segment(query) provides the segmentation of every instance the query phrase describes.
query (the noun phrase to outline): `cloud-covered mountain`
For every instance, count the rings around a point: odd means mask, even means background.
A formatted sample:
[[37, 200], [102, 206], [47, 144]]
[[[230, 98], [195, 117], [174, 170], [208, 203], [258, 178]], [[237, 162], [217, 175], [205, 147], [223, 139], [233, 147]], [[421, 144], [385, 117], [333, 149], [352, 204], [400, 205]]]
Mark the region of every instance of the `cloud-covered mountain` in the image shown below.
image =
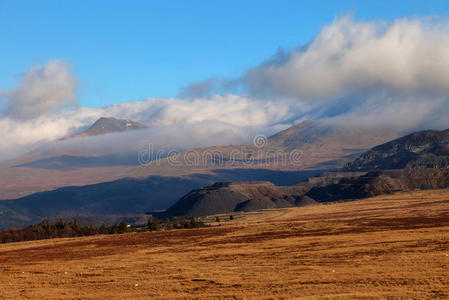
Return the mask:
[[[82, 108], [66, 109], [77, 105], [78, 81], [68, 65], [60, 60], [51, 61], [42, 67], [34, 67], [24, 74], [18, 87], [0, 93], [3, 100], [0, 121], [0, 134], [3, 140], [0, 146], [0, 159], [8, 159], [34, 149], [44, 143], [77, 133], [88, 128], [94, 121], [103, 116], [143, 122], [165, 134], [164, 142], [178, 139], [176, 127], [195, 141], [201, 140], [203, 144], [192, 147], [212, 145], [207, 136], [195, 132], [200, 126], [209, 126], [210, 137], [226, 131], [226, 137], [220, 145], [241, 143], [244, 135], [250, 141], [250, 132], [269, 135], [306, 119], [343, 123], [360, 128], [394, 129], [405, 133], [420, 129], [440, 129], [449, 127], [447, 116], [449, 112], [449, 60], [446, 54], [449, 50], [449, 31], [446, 19], [402, 19], [389, 22], [380, 21], [358, 22], [347, 16], [336, 18], [334, 22], [323, 27], [310, 43], [287, 50], [280, 50], [275, 56], [244, 72], [242, 76], [235, 78], [210, 79], [190, 85], [181, 92], [182, 98], [151, 98], [140, 101], [126, 102], [101, 108]], [[190, 145], [180, 138], [178, 148], [187, 149]], [[129, 134], [128, 141], [135, 135]]]
[[102, 117], [96, 120], [92, 126], [85, 130], [77, 134], [69, 136], [69, 138], [81, 137], [94, 136], [113, 133], [118, 132], [123, 132], [142, 129], [148, 128], [148, 126], [142, 123], [130, 120], [111, 118]]

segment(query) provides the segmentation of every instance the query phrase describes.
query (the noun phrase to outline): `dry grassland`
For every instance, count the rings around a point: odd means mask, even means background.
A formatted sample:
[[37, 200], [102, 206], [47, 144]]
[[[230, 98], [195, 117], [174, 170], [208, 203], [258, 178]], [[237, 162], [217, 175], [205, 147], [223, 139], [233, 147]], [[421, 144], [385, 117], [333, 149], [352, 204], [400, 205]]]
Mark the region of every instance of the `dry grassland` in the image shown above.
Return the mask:
[[252, 213], [236, 215], [235, 220], [210, 228], [61, 239], [5, 244], [0, 246], [0, 298], [67, 299], [144, 299], [148, 298], [167, 299], [322, 299], [449, 298], [449, 190], [402, 193], [351, 202]]

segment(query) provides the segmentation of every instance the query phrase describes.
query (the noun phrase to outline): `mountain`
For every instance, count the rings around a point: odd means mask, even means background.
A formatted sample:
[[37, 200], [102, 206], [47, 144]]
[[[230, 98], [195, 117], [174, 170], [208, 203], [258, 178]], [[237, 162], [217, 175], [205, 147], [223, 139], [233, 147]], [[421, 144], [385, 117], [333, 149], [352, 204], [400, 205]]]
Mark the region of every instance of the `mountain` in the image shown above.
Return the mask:
[[111, 133], [117, 132], [121, 132], [135, 130], [148, 128], [148, 126], [142, 123], [124, 119], [118, 119], [110, 117], [110, 118], [105, 117], [101, 117], [90, 127], [84, 131], [74, 135], [68, 137], [70, 138], [90, 136], [96, 136]]
[[0, 229], [23, 226], [38, 223], [44, 219], [73, 218], [87, 221], [92, 220], [109, 220], [113, 216], [127, 214], [142, 214], [149, 211], [166, 209], [191, 190], [212, 184], [218, 181], [241, 181], [250, 178], [257, 180], [269, 180], [278, 185], [290, 185], [298, 181], [316, 175], [317, 171], [301, 171], [293, 172], [289, 171], [255, 170], [237, 169], [233, 170], [218, 170], [212, 174], [196, 174], [172, 177], [168, 176], [151, 176], [143, 179], [131, 178], [125, 178], [112, 181], [89, 185], [64, 187], [48, 191], [39, 192], [16, 199], [0, 201]]
[[297, 206], [304, 206], [318, 203], [320, 199], [314, 200], [307, 194], [312, 188], [325, 186], [338, 183], [347, 176], [357, 176], [359, 173], [349, 173], [332, 172], [328, 173], [323, 173], [316, 177], [310, 176], [294, 184], [281, 186], [266, 181], [252, 182], [218, 182], [212, 185], [197, 189], [191, 191], [184, 196], [164, 212], [156, 214], [157, 217], [176, 216], [203, 216], [224, 213], [262, 209], [279, 208]]
[[[209, 159], [205, 164], [173, 164], [176, 158], [162, 159], [144, 166], [109, 166], [106, 159], [97, 167], [92, 167], [92, 162], [86, 159], [76, 162], [85, 164], [82, 169], [49, 169], [45, 161], [26, 166], [17, 166], [16, 169], [27, 170], [29, 176], [39, 182], [45, 179], [61, 180], [61, 174], [72, 174], [66, 179], [73, 184], [78, 176], [85, 174], [90, 176], [97, 174], [102, 181], [105, 175], [118, 177], [113, 181], [73, 187], [63, 187], [50, 191], [39, 192], [18, 199], [0, 201], [1, 227], [19, 226], [57, 217], [91, 217], [126, 214], [141, 214], [147, 211], [168, 209], [158, 216], [187, 215], [200, 216], [246, 210], [285, 207], [364, 198], [371, 196], [405, 190], [449, 187], [449, 169], [441, 169], [445, 160], [449, 131], [427, 131], [417, 132], [375, 147], [365, 152], [343, 168], [343, 172], [323, 172], [325, 166], [331, 165], [330, 161], [341, 166], [342, 162], [357, 154], [360, 148], [350, 148], [360, 141], [360, 145], [367, 145], [382, 137], [370, 132], [363, 136], [363, 131], [313, 122], [304, 122], [266, 139], [260, 147], [258, 143], [234, 146], [221, 146], [197, 149], [193, 151], [179, 154], [180, 161], [186, 163], [186, 155], [194, 153], [200, 160], [205, 157]], [[300, 163], [289, 161], [272, 163], [271, 151], [285, 155], [297, 151], [302, 153]], [[223, 156], [219, 157], [207, 156], [211, 152]], [[3, 182], [5, 188], [15, 181]], [[230, 157], [232, 149], [239, 155]], [[364, 169], [379, 169], [368, 173]], [[34, 173], [42, 176], [33, 177]]]
[[269, 137], [257, 136], [253, 143], [240, 145], [218, 146], [199, 148], [155, 161], [151, 161], [147, 164], [137, 167], [133, 172], [133, 176], [143, 177], [151, 175], [164, 174], [172, 176], [176, 174], [183, 174], [201, 171], [202, 172], [219, 168], [261, 168], [275, 170], [315, 170], [336, 169], [340, 168], [364, 151], [372, 147], [398, 137], [399, 133], [393, 130], [387, 132], [338, 124], [334, 124], [315, 121], [305, 121]]
[[388, 132], [381, 130], [375, 130], [368, 128], [360, 128], [356, 126], [334, 123], [307, 120], [280, 132], [268, 138], [267, 146], [284, 149], [286, 151], [291, 151], [296, 149], [300, 149], [304, 152], [310, 151], [311, 152], [317, 151], [324, 152], [341, 152], [350, 154], [363, 151], [388, 140], [397, 137], [399, 133], [392, 130]]
[[193, 190], [185, 195], [166, 211], [155, 215], [159, 217], [174, 216], [202, 216], [250, 210], [278, 208], [341, 201], [356, 200], [384, 194], [390, 194], [395, 192], [419, 189], [440, 189], [449, 187], [449, 169], [404, 169], [402, 170], [388, 170], [374, 171], [359, 175], [355, 173], [347, 173], [341, 172], [324, 174], [290, 186], [276, 186], [269, 182], [217, 183], [211, 186]]
[[24, 156], [6, 163], [0, 163], [0, 199], [12, 199], [22, 197], [37, 192], [55, 189], [71, 185], [89, 185], [126, 178], [144, 179], [153, 176], [175, 177], [202, 174], [209, 176], [224, 171], [234, 173], [228, 180], [249, 181], [254, 180], [256, 172], [269, 173], [273, 171], [291, 172], [324, 170], [340, 168], [355, 156], [374, 146], [400, 136], [396, 131], [382, 132], [314, 121], [305, 121], [269, 137], [260, 145], [252, 144], [208, 147], [190, 150], [171, 157], [152, 160], [142, 166], [138, 153], [99, 153], [92, 155], [77, 153], [77, 148], [71, 147], [69, 153], [37, 153], [31, 156]]
[[408, 169], [423, 168], [449, 168], [449, 129], [441, 131], [435, 130], [419, 131], [383, 144], [375, 147], [368, 151], [362, 154], [352, 162], [346, 165], [343, 169], [345, 171], [368, 170]]
[[184, 178], [152, 177], [143, 180], [133, 179], [120, 179], [115, 181], [78, 187], [76, 186], [59, 188], [59, 189], [32, 194], [18, 199], [0, 201], [0, 228], [20, 227], [27, 225], [38, 223], [44, 219], [71, 218], [83, 218], [91, 216], [95, 216], [144, 213], [149, 210], [154, 210], [166, 208], [166, 203], [172, 203], [190, 190], [210, 182], [202, 178]]
[[[230, 182], [268, 181], [276, 186], [266, 186], [268, 198], [257, 195], [242, 194], [243, 202], [232, 209], [264, 208], [298, 204], [304, 192], [298, 192], [298, 187], [289, 189], [277, 185], [290, 185], [316, 175], [326, 170], [339, 168], [352, 158], [380, 142], [385, 142], [394, 132], [384, 133], [339, 125], [318, 122], [306, 121], [258, 142], [241, 145], [219, 146], [200, 148], [178, 154], [171, 157], [154, 160], [142, 166], [136, 153], [104, 153], [87, 156], [76, 152], [77, 148], [70, 148], [70, 153], [48, 153], [20, 158], [10, 162], [0, 164], [0, 200], [1, 226], [19, 226], [36, 222], [46, 218], [130, 214], [140, 214], [150, 210], [167, 209], [188, 192], [218, 182]], [[226, 189], [238, 190], [233, 186], [221, 189], [218, 195], [224, 195]], [[280, 191], [290, 200], [278, 199]], [[220, 201], [227, 202], [227, 197], [223, 196]]]
[[[434, 130], [416, 132], [375, 147], [365, 152], [342, 168], [342, 172], [324, 173], [317, 177], [310, 178], [305, 182], [286, 187], [279, 187], [266, 183], [256, 185], [251, 183], [233, 185], [232, 183], [218, 184], [190, 192], [167, 210], [166, 215], [205, 215], [231, 212], [243, 209], [255, 209], [285, 207], [301, 204], [320, 203], [360, 199], [385, 194], [416, 189], [436, 189], [449, 187], [449, 130], [440, 131]], [[289, 129], [270, 138], [299, 148], [303, 144], [323, 138], [327, 135], [322, 132], [316, 136], [304, 137], [304, 131], [300, 131], [301, 138], [297, 139], [297, 132]], [[310, 124], [301, 124], [306, 127]], [[375, 170], [368, 172], [360, 171]]]

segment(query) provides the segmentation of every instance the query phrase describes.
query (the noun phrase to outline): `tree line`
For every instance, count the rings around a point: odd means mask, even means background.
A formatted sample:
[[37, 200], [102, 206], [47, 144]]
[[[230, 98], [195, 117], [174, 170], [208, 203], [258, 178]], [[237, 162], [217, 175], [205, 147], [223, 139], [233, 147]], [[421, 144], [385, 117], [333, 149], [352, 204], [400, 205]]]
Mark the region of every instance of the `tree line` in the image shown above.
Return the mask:
[[155, 217], [150, 217], [147, 224], [138, 226], [134, 225], [131, 226], [124, 222], [110, 226], [103, 225], [99, 226], [89, 225], [80, 225], [77, 220], [68, 220], [60, 219], [55, 222], [51, 222], [47, 220], [41, 222], [41, 223], [17, 229], [0, 230], [0, 243], [18, 242], [45, 239], [71, 237], [76, 237], [89, 236], [101, 234], [120, 234], [128, 232], [138, 232], [179, 229], [198, 228], [208, 226], [202, 221], [193, 217], [187, 219], [183, 217], [171, 217], [161, 221]]

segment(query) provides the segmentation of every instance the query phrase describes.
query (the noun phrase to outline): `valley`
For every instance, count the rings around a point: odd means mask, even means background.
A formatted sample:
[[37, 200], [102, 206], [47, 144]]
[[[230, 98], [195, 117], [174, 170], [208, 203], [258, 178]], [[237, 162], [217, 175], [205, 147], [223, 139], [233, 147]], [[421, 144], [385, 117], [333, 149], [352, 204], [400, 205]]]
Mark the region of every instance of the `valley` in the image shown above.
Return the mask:
[[179, 1], [71, 1], [0, 1], [0, 28], [3, 32], [0, 105], [0, 299], [257, 299], [449, 299], [449, 19], [448, 1], [365, 1]]

